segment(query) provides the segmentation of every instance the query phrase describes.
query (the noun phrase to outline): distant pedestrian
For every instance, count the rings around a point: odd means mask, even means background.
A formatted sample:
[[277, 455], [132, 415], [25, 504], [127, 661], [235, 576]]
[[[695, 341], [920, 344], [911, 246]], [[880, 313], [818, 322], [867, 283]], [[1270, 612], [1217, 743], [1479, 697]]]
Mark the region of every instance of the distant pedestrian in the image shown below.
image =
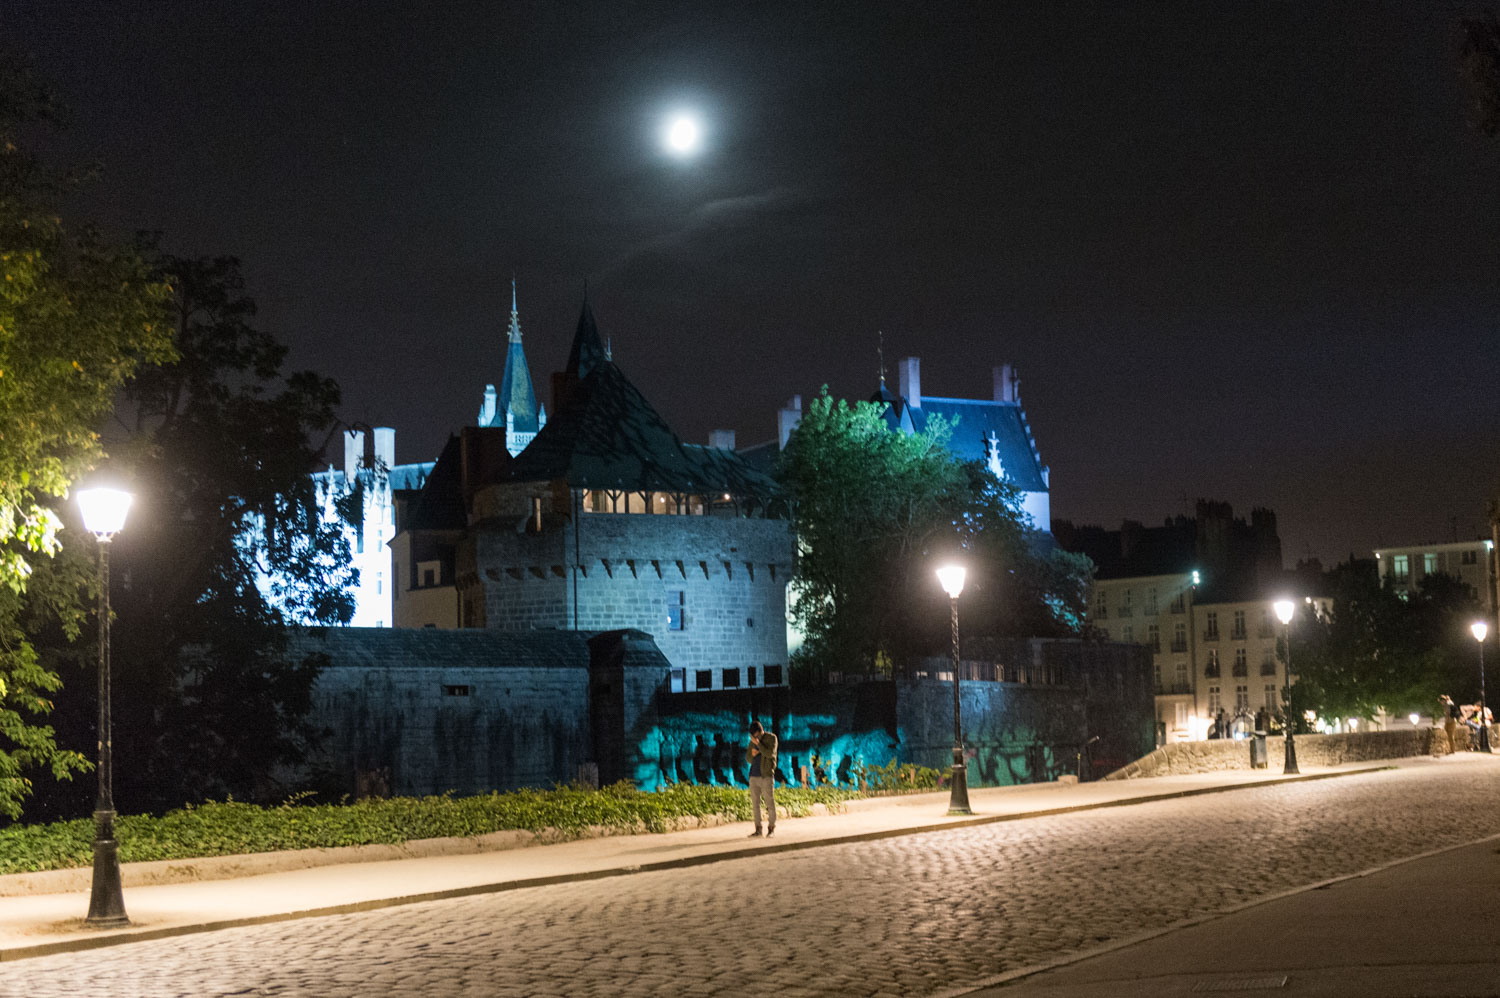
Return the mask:
[[1255, 733], [1263, 735], [1268, 731], [1269, 721], [1269, 714], [1266, 707], [1262, 706], [1257, 710], [1254, 723], [1255, 727]]
[[762, 836], [762, 807], [763, 801], [768, 811], [765, 833], [767, 837], [774, 835], [777, 814], [774, 793], [774, 779], [777, 763], [777, 740], [775, 735], [764, 730], [759, 721], [751, 723], [749, 746], [747, 752], [750, 794], [752, 799], [755, 829], [751, 837]]
[[1462, 715], [1461, 707], [1453, 701], [1449, 695], [1445, 694], [1440, 697], [1444, 722], [1444, 728], [1448, 742], [1450, 754], [1456, 752], [1456, 745], [1455, 734]]

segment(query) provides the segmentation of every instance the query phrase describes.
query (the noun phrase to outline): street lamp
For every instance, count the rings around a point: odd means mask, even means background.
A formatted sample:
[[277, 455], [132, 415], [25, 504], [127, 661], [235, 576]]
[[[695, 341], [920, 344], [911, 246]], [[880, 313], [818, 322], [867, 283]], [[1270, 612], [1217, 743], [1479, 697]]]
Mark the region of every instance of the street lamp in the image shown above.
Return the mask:
[[92, 927], [111, 928], [129, 924], [123, 901], [121, 872], [114, 830], [115, 811], [112, 796], [112, 745], [110, 699], [109, 621], [110, 617], [108, 551], [113, 535], [122, 529], [133, 497], [128, 493], [111, 488], [95, 488], [78, 492], [78, 499], [86, 530], [94, 534], [98, 542], [99, 558], [98, 791], [94, 815], [95, 821], [92, 890], [86, 924]]
[[959, 682], [959, 665], [958, 599], [964, 587], [966, 569], [961, 565], [950, 564], [936, 570], [940, 584], [950, 598], [952, 626], [954, 731], [953, 761], [949, 815], [969, 815], [973, 813], [968, 799], [965, 764], [961, 725]]
[[1285, 626], [1285, 656], [1287, 677], [1284, 730], [1285, 737], [1284, 775], [1300, 774], [1296, 758], [1293, 734], [1294, 719], [1292, 697], [1292, 672], [1290, 642], [1291, 633], [1290, 626], [1295, 610], [1295, 603], [1289, 599], [1280, 599], [1272, 605], [1278, 618]]
[[1474, 622], [1471, 626], [1471, 631], [1479, 645], [1479, 660], [1481, 687], [1478, 718], [1479, 722], [1479, 750], [1483, 752], [1490, 752], [1491, 748], [1489, 740], [1488, 727], [1485, 711], [1484, 641], [1487, 635], [1487, 623], [1482, 620]]

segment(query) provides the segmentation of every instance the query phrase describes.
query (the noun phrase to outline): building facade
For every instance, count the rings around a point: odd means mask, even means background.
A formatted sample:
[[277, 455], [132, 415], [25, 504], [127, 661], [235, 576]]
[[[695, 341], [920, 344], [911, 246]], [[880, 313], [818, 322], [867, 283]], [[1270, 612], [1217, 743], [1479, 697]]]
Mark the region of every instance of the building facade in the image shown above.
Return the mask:
[[1494, 543], [1487, 538], [1468, 541], [1399, 546], [1378, 549], [1374, 551], [1381, 580], [1401, 592], [1414, 592], [1427, 576], [1441, 573], [1454, 577], [1468, 586], [1475, 601], [1487, 608], [1492, 618], [1496, 610], [1496, 580], [1494, 564]]
[[1310, 590], [1309, 580], [1283, 571], [1274, 513], [1264, 509], [1253, 510], [1249, 522], [1235, 517], [1227, 504], [1199, 500], [1194, 518], [1178, 516], [1153, 529], [1128, 520], [1118, 532], [1060, 522], [1054, 534], [1065, 548], [1090, 555], [1098, 568], [1091, 589], [1087, 624], [1101, 639], [1146, 645], [1151, 649], [1159, 742], [1205, 739], [1221, 711], [1237, 733], [1252, 729], [1255, 715], [1263, 708], [1273, 716], [1282, 709], [1282, 692], [1290, 680], [1278, 644], [1283, 632], [1272, 607], [1278, 599], [1293, 598], [1299, 613], [1327, 613], [1331, 603], [1324, 595]]

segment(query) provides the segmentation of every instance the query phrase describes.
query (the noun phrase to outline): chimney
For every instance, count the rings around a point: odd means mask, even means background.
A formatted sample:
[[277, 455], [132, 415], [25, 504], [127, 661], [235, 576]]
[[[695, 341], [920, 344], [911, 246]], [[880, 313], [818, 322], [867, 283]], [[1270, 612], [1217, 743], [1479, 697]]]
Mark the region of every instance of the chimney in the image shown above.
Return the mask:
[[922, 407], [919, 367], [919, 357], [905, 357], [898, 364], [899, 384], [899, 392], [913, 409]]
[[734, 451], [736, 434], [734, 430], [717, 429], [710, 432], [709, 443], [710, 447]]
[[395, 433], [394, 429], [389, 427], [376, 427], [373, 432], [374, 440], [375, 459], [382, 472], [388, 473], [395, 463], [394, 439]]
[[494, 384], [486, 384], [482, 404], [478, 419], [478, 426], [490, 426], [494, 420], [497, 402], [497, 393]]
[[994, 401], [1015, 404], [1019, 404], [1018, 386], [1013, 367], [1010, 363], [993, 368]]
[[802, 406], [801, 395], [794, 395], [782, 408], [778, 413], [779, 449], [785, 449], [790, 434], [800, 421]]
[[364, 452], [364, 433], [360, 431], [346, 430], [344, 434], [344, 468], [346, 485], [352, 485], [356, 479], [359, 470], [363, 462]]

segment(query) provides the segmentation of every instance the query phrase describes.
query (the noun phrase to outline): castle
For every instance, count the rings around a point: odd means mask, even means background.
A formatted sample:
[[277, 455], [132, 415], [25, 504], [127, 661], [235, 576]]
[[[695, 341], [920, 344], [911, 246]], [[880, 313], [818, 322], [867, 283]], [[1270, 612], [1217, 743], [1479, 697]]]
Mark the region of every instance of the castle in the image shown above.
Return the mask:
[[[553, 417], [536, 405], [535, 429], [516, 410], [494, 411], [487, 425], [468, 427], [449, 440], [419, 493], [397, 501], [391, 556], [396, 627], [601, 631], [636, 629], [650, 633], [671, 664], [670, 687], [677, 692], [781, 685], [786, 679], [785, 598], [795, 556], [791, 525], [773, 481], [731, 450], [683, 442], [619, 369], [603, 345], [591, 308], [585, 300], [565, 370], [553, 377]], [[514, 324], [501, 402], [535, 400]]]

